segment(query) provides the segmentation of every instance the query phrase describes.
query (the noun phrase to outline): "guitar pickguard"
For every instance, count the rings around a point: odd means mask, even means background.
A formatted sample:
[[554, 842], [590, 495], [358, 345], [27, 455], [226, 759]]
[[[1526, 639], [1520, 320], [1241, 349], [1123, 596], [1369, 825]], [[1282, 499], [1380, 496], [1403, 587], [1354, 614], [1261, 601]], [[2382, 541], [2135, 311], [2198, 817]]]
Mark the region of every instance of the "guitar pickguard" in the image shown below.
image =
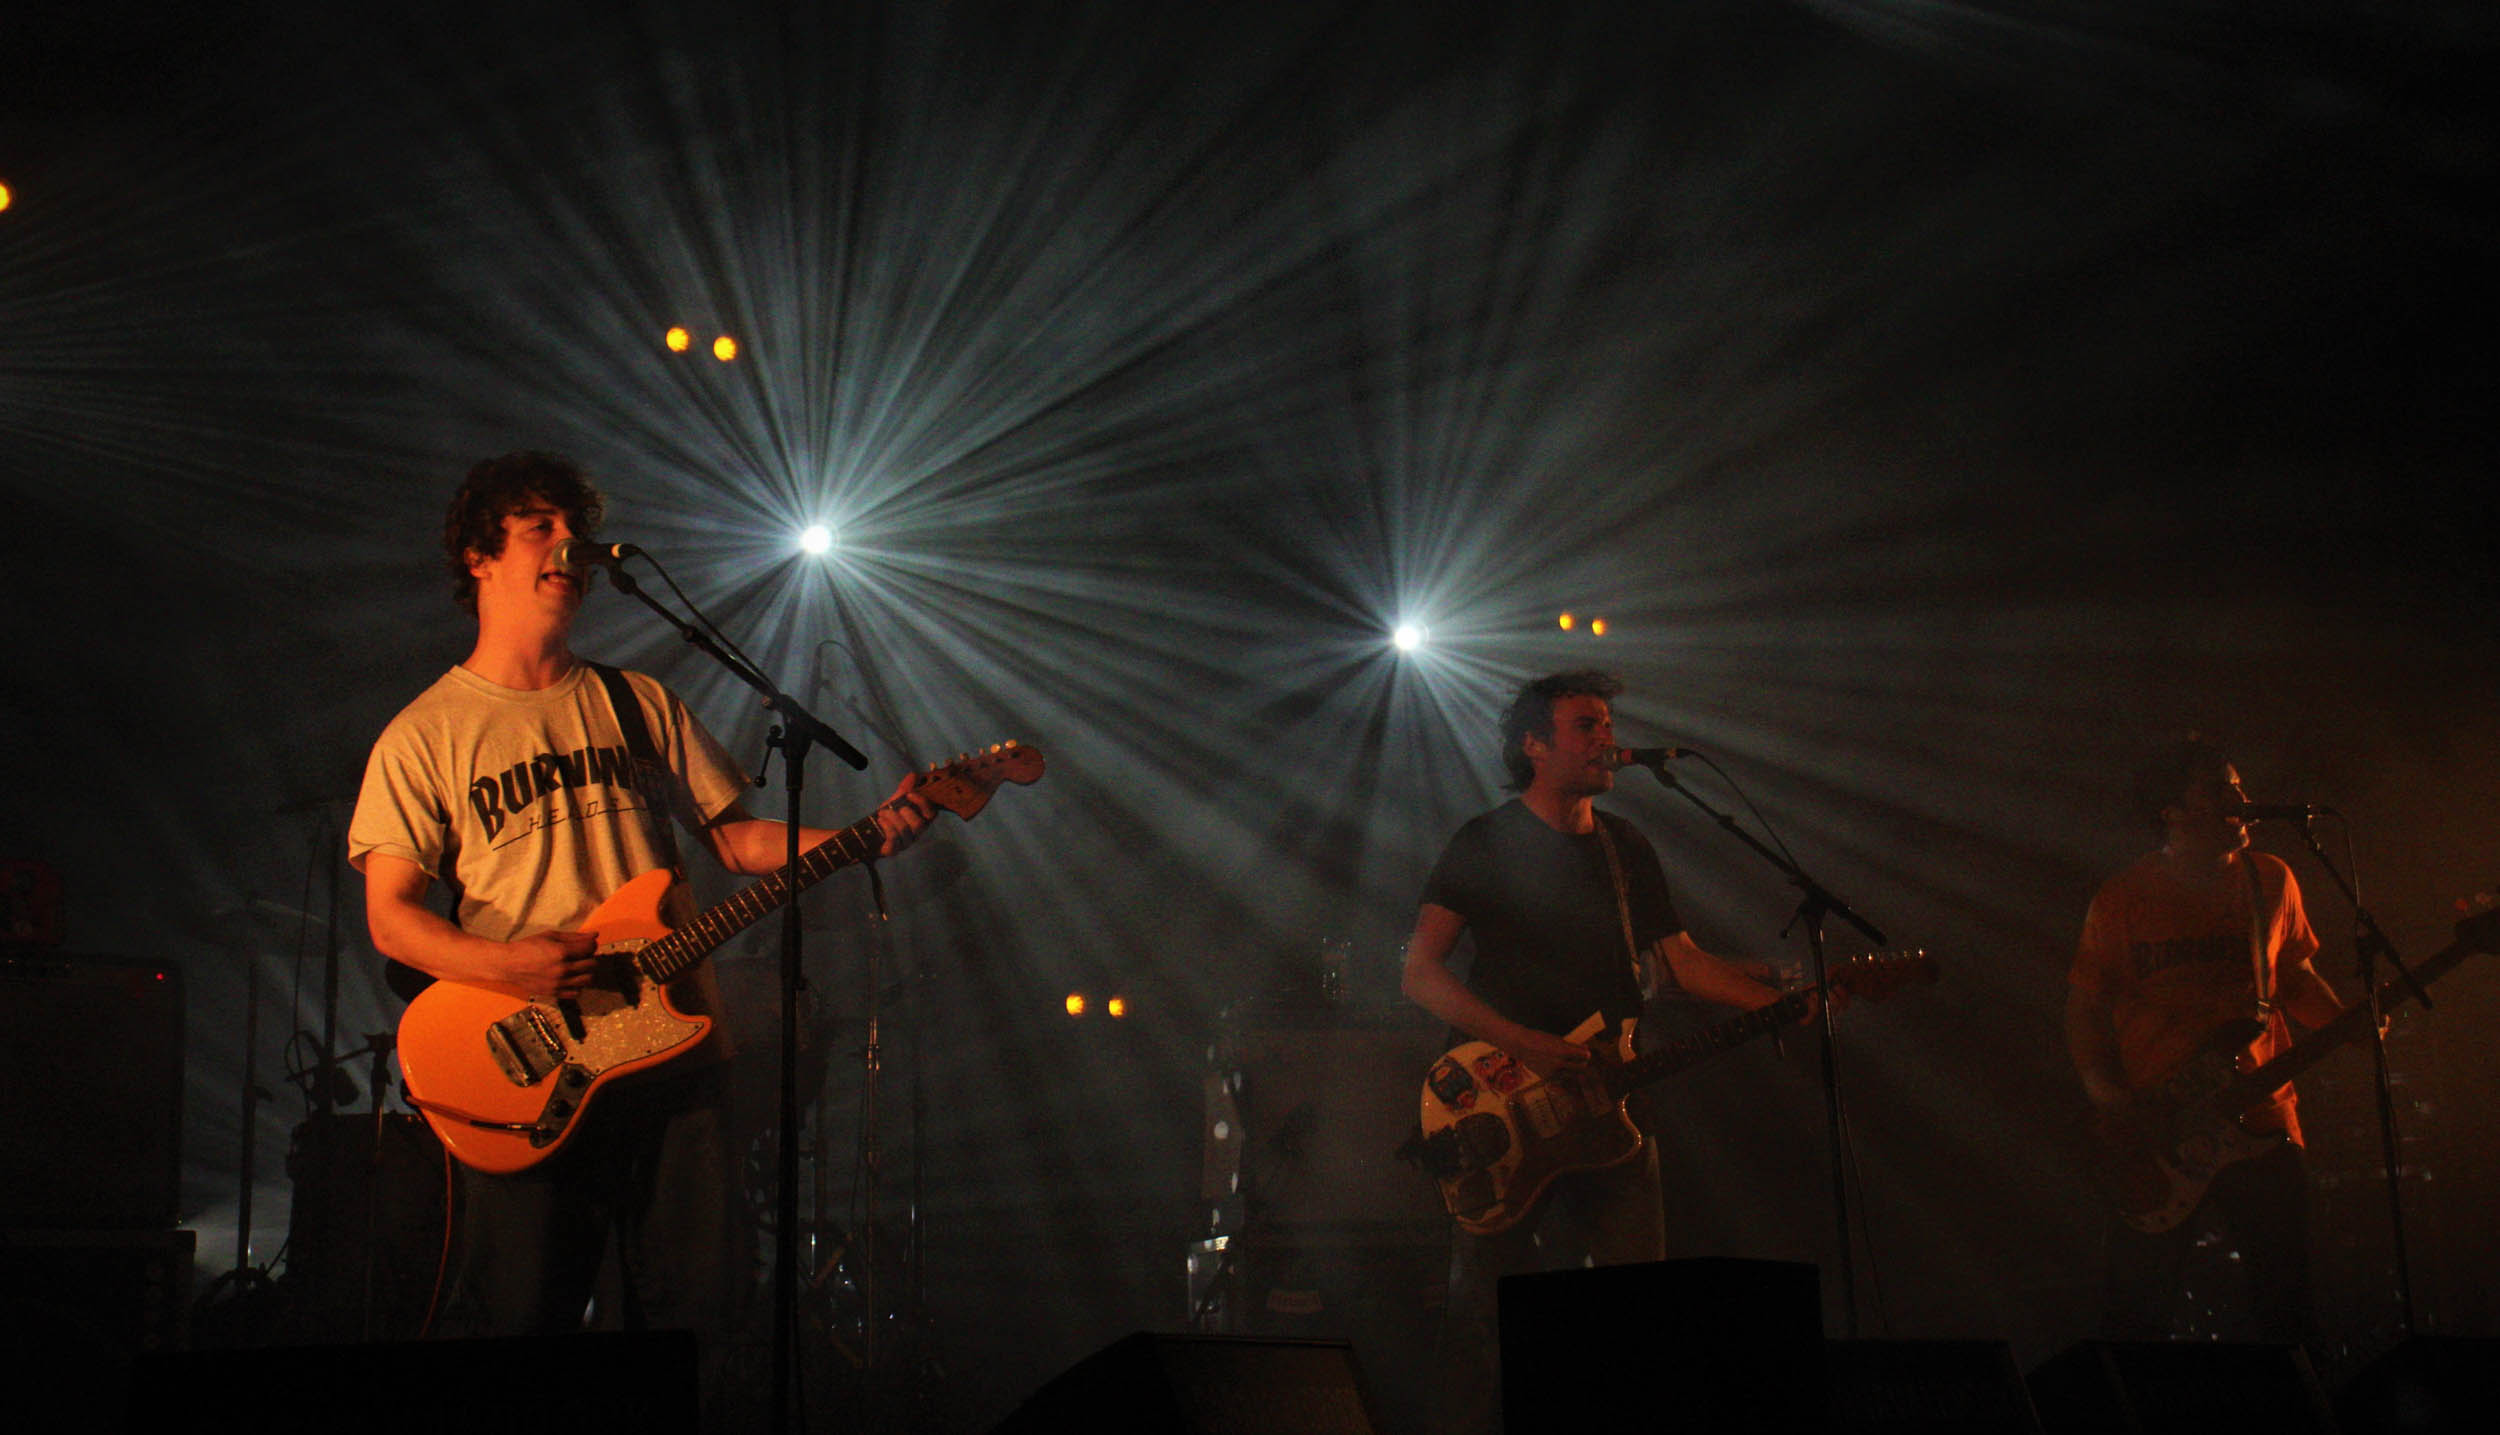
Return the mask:
[[[1436, 1060], [1425, 1081], [1422, 1123], [1424, 1166], [1441, 1182], [1444, 1205], [1464, 1229], [1485, 1235], [1514, 1225], [1556, 1175], [1614, 1165], [1638, 1153], [1645, 1139], [1621, 1113], [1621, 1103], [1607, 1091], [1602, 1072], [1615, 1056], [1599, 1043], [1597, 1068], [1578, 1078], [1542, 1079], [1512, 1056], [1484, 1042], [1464, 1044]], [[1596, 1036], [1593, 1027], [1579, 1034], [1584, 1041]]]

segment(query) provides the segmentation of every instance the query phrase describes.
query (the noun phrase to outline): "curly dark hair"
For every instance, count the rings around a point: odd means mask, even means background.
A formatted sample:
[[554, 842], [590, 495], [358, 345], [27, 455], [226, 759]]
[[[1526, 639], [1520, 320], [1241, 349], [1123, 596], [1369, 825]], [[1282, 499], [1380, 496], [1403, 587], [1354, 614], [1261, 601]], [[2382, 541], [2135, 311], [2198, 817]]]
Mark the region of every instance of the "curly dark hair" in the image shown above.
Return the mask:
[[2164, 810], [2180, 803], [2190, 790], [2205, 781], [2222, 782], [2233, 765], [2222, 743], [2204, 734], [2192, 732], [2170, 740], [2146, 755], [2131, 774], [2130, 812], [2160, 834], [2166, 830]]
[[1562, 698], [1585, 696], [1611, 701], [1625, 689], [1621, 680], [1607, 671], [1580, 670], [1547, 675], [1524, 684], [1505, 710], [1500, 721], [1502, 759], [1509, 778], [1508, 791], [1524, 791], [1533, 781], [1533, 768], [1524, 751], [1524, 740], [1531, 735], [1550, 742], [1553, 736], [1553, 703]]
[[591, 537], [604, 516], [604, 499], [581, 466], [561, 456], [537, 451], [520, 451], [481, 461], [471, 468], [448, 508], [441, 539], [448, 569], [454, 581], [454, 601], [473, 614], [476, 610], [476, 579], [470, 571], [472, 554], [489, 559], [502, 553], [505, 540], [503, 519], [534, 501], [546, 503], [563, 513], [574, 537]]

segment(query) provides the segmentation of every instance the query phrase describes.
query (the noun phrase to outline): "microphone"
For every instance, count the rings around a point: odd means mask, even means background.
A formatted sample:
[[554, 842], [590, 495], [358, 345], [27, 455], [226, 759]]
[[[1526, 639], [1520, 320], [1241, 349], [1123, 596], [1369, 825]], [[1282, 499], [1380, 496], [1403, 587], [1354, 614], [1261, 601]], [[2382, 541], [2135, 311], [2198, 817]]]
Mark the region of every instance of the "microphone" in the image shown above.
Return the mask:
[[554, 563], [569, 568], [596, 566], [613, 569], [627, 558], [642, 556], [642, 550], [630, 543], [598, 544], [577, 538], [569, 538], [559, 542], [552, 555]]
[[1671, 746], [1638, 748], [1616, 748], [1610, 760], [1612, 767], [1619, 768], [1631, 766], [1657, 767], [1667, 762], [1699, 755], [1694, 749]]
[[2314, 818], [2340, 816], [2332, 806], [2308, 804], [2241, 803], [2224, 805], [2220, 815], [2245, 821], [2307, 821]]

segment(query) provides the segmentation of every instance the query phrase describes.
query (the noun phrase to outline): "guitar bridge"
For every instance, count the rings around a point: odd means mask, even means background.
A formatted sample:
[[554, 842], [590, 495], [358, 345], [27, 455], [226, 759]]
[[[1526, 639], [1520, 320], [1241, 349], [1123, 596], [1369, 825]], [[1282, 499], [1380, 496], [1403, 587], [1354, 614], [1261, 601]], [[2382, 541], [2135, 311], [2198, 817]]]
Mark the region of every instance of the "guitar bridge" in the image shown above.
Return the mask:
[[491, 1058], [515, 1086], [532, 1086], [563, 1065], [567, 1050], [563, 1035], [552, 1016], [542, 1007], [534, 1003], [524, 1006], [489, 1026], [485, 1038]]

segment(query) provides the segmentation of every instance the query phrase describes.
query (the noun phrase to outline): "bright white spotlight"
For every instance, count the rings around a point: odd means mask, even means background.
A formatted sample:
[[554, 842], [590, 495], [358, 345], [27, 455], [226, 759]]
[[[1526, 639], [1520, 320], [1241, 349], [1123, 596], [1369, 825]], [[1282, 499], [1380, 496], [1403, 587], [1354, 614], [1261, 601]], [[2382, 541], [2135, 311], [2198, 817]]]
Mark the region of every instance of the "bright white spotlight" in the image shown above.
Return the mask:
[[827, 525], [815, 524], [805, 529], [799, 537], [799, 545], [802, 551], [810, 555], [821, 555], [829, 551], [833, 544], [833, 533]]
[[1410, 652], [1422, 647], [1428, 636], [1428, 632], [1423, 626], [1410, 622], [1398, 624], [1392, 634], [1393, 647], [1402, 652]]

